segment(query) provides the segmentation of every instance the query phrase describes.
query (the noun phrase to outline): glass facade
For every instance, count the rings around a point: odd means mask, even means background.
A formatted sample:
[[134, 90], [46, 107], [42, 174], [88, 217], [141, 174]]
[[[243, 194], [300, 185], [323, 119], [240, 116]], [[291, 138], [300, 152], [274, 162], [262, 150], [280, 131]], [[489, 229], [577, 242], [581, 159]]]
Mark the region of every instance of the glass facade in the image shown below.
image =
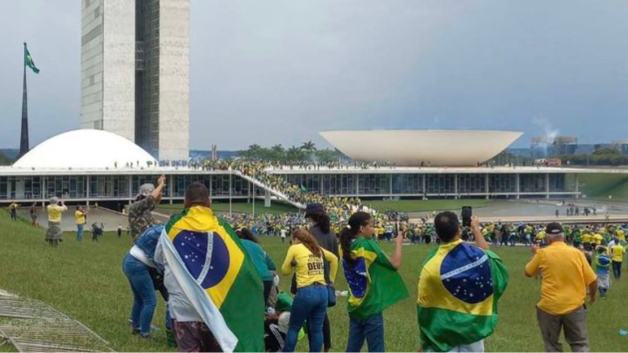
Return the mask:
[[529, 193], [533, 192], [536, 193], [540, 193], [545, 192], [545, 174], [520, 174], [520, 192], [525, 193]]
[[363, 195], [387, 195], [391, 194], [391, 174], [360, 174], [358, 177], [358, 194]]
[[[290, 183], [304, 188], [310, 192], [316, 192], [325, 195], [392, 196], [420, 196], [425, 194], [437, 197], [453, 196], [456, 191], [456, 177], [458, 197], [500, 194], [516, 195], [517, 189], [517, 178], [519, 178], [519, 191], [522, 197], [542, 195], [546, 193], [547, 177], [549, 181], [549, 193], [563, 193], [574, 192], [569, 187], [572, 182], [565, 174], [519, 174], [488, 174], [484, 173], [472, 174], [339, 174], [304, 174], [282, 175]], [[76, 175], [72, 176], [0, 176], [0, 200], [41, 200], [54, 196], [70, 199], [85, 199], [89, 190], [89, 199], [110, 198], [124, 199], [133, 198], [139, 191], [140, 186], [145, 183], [156, 183], [157, 175]], [[226, 174], [191, 174], [187, 175], [169, 175], [164, 197], [183, 198], [187, 187], [194, 182], [199, 182], [210, 188], [212, 197], [223, 198], [229, 197], [230, 176]], [[238, 198], [249, 197], [251, 184], [243, 178], [233, 176], [231, 181], [232, 189], [231, 196]], [[256, 188], [256, 195], [263, 196], [265, 191], [261, 188]], [[485, 189], [488, 176], [488, 190]], [[524, 195], [533, 193], [538, 195]]]
[[356, 189], [357, 175], [345, 174], [324, 174], [323, 177], [323, 195], [356, 195]]
[[393, 194], [415, 195], [419, 195], [423, 193], [423, 175], [415, 174], [394, 174], [392, 176]]
[[462, 195], [469, 194], [486, 193], [486, 174], [458, 174], [458, 193]]
[[515, 174], [494, 174], [489, 176], [489, 193], [516, 193], [517, 188], [516, 184], [517, 182], [517, 178]]
[[451, 174], [426, 174], [426, 184], [427, 194], [455, 194], [455, 175]]

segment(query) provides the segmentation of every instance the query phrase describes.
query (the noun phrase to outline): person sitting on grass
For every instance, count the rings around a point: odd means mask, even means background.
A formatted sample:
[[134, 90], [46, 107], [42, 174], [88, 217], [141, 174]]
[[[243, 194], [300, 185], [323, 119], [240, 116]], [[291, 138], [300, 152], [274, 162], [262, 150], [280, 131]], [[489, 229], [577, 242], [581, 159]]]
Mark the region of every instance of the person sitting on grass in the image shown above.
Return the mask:
[[611, 266], [611, 259], [607, 255], [606, 248], [602, 246], [598, 246], [596, 249], [597, 255], [595, 261], [595, 268], [597, 276], [597, 284], [599, 292], [602, 298], [605, 298], [609, 288], [610, 284], [609, 270]]

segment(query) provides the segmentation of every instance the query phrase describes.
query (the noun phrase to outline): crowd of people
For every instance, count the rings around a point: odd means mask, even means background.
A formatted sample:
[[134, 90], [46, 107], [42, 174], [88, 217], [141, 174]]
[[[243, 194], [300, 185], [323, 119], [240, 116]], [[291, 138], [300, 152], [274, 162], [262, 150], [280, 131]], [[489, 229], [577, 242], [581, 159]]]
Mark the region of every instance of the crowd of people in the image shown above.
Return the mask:
[[[331, 332], [334, 327], [327, 314], [328, 308], [337, 304], [335, 284], [339, 269], [343, 271], [348, 287], [347, 311], [349, 318], [346, 351], [361, 351], [365, 341], [370, 352], [385, 352], [384, 310], [409, 297], [406, 283], [397, 272], [403, 265], [403, 245], [436, 242], [439, 249], [430, 253], [419, 272], [417, 307], [419, 337], [416, 342], [423, 351], [484, 351], [484, 339], [492, 334], [498, 322], [498, 302], [507, 289], [510, 274], [498, 255], [490, 250], [490, 246], [515, 246], [518, 242], [531, 248], [533, 256], [525, 268], [525, 275], [542, 279], [541, 299], [537, 306], [537, 319], [547, 351], [561, 351], [560, 332], [564, 329], [565, 339], [574, 351], [589, 351], [585, 299], [594, 304], [598, 291], [603, 298], [610, 289], [610, 270], [619, 281], [626, 248], [626, 224], [515, 224], [482, 222], [473, 216], [468, 227], [463, 227], [457, 215], [451, 212], [433, 213], [412, 224], [405, 213], [364, 211], [358, 199], [312, 197], [303, 200], [307, 205], [304, 214], [264, 215], [234, 215], [221, 219], [212, 210], [208, 190], [203, 184], [193, 183], [186, 189], [184, 211], [172, 217], [167, 224], [157, 224], [151, 213], [160, 202], [167, 180], [161, 175], [156, 186], [144, 184], [129, 209], [129, 229], [134, 243], [121, 263], [134, 297], [130, 318], [132, 333], [143, 339], [151, 339], [151, 324], [157, 303], [156, 290], [166, 303], [166, 334], [170, 345], [183, 352], [208, 351], [294, 351], [298, 341], [306, 335], [310, 351], [332, 350]], [[61, 216], [68, 208], [61, 199], [52, 198], [46, 207], [49, 222], [45, 240], [56, 247], [61, 238]], [[282, 266], [276, 266], [257, 240], [257, 236], [278, 236], [290, 242]], [[88, 211], [78, 206], [75, 211], [78, 242], [88, 218]], [[280, 292], [278, 273], [292, 276], [290, 293]], [[379, 246], [382, 241], [394, 241], [394, 250], [389, 255]], [[261, 178], [254, 168], [245, 172]], [[102, 232], [94, 222], [92, 233]]]

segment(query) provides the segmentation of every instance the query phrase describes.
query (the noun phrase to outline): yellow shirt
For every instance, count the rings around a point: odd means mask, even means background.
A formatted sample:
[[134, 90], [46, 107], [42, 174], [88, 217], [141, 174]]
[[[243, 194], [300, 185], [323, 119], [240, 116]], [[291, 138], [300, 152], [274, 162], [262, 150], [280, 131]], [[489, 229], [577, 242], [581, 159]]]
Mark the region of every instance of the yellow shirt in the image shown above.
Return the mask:
[[85, 224], [86, 222], [85, 215], [83, 212], [79, 211], [75, 211], [75, 216], [76, 224], [78, 225]]
[[585, 243], [591, 243], [592, 237], [593, 236], [589, 233], [586, 233], [582, 234], [582, 242]]
[[610, 248], [609, 252], [612, 257], [612, 261], [619, 262], [623, 262], [623, 255], [626, 251], [624, 247], [618, 244], [616, 244]]
[[619, 239], [620, 240], [625, 241], [625, 234], [623, 230], [620, 229], [616, 231], [617, 236]]
[[545, 231], [541, 231], [537, 233], [536, 238], [538, 240], [542, 240], [546, 237], [546, 233]]
[[604, 238], [603, 236], [599, 234], [595, 234], [593, 237], [594, 241], [596, 245], [601, 245], [602, 242]]
[[[296, 274], [297, 288], [305, 287], [316, 283], [325, 284], [324, 271], [324, 263], [322, 258], [314, 255], [304, 244], [300, 243], [291, 246], [289, 249], [281, 269], [282, 275], [289, 275], [292, 271], [292, 261], [296, 261]], [[325, 258], [330, 264], [330, 280], [334, 283], [338, 268], [338, 258], [333, 254], [321, 248]]]
[[541, 298], [537, 305], [538, 308], [552, 315], [560, 315], [572, 312], [582, 306], [586, 298], [586, 287], [597, 278], [582, 252], [562, 242], [555, 242], [549, 246], [539, 250], [530, 262], [526, 265], [525, 270], [526, 276], [534, 276], [540, 272], [542, 276]]
[[49, 205], [47, 206], [48, 216], [48, 221], [51, 222], [61, 222], [62, 214], [64, 212], [68, 209], [67, 208], [66, 206], [53, 205]]

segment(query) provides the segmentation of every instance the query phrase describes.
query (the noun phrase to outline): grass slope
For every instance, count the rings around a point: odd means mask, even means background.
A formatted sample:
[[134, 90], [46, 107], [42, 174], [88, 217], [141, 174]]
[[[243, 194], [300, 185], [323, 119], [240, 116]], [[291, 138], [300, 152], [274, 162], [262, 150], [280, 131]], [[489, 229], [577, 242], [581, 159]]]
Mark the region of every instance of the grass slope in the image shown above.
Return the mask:
[[[128, 283], [121, 269], [122, 260], [132, 241], [126, 236], [119, 240], [113, 233], [106, 233], [101, 243], [86, 241], [80, 244], [74, 242], [72, 233], [66, 234], [64, 242], [56, 249], [49, 248], [43, 240], [44, 231], [31, 228], [26, 222], [10, 222], [7, 211], [1, 211], [0, 219], [0, 287], [21, 295], [41, 300], [82, 322], [109, 341], [116, 351], [168, 351], [164, 331], [156, 332], [153, 342], [146, 342], [131, 335], [127, 321], [132, 306], [132, 297]], [[500, 304], [500, 321], [494, 335], [486, 341], [487, 351], [543, 351], [543, 346], [535, 315], [535, 305], [538, 300], [541, 281], [523, 277], [523, 267], [531, 256], [528, 248], [497, 248], [496, 252], [503, 258], [510, 271], [510, 285]], [[418, 333], [416, 319], [417, 280], [421, 264], [431, 247], [419, 245], [404, 247], [404, 258], [401, 273], [410, 292], [410, 298], [393, 306], [385, 312], [386, 346], [387, 351], [414, 351], [418, 346]], [[624, 293], [628, 292], [628, 278], [613, 282], [608, 298], [599, 300], [589, 311], [588, 325], [592, 351], [625, 351], [628, 344], [628, 338], [619, 336], [619, 329], [628, 327], [625, 315]], [[329, 310], [332, 327], [334, 351], [343, 351], [346, 347], [348, 324], [344, 298], [339, 298], [339, 304]], [[288, 247], [275, 238], [263, 238], [262, 245], [277, 265], [280, 267]], [[159, 298], [157, 312], [153, 324], [163, 327], [164, 313], [163, 301]], [[336, 288], [343, 290], [348, 288], [340, 270]], [[285, 290], [289, 289], [289, 277], [281, 277], [281, 287]], [[386, 252], [392, 252], [392, 245], [384, 242], [383, 247]], [[301, 341], [297, 349], [306, 350], [307, 344]]]
[[[613, 195], [613, 201], [628, 201], [628, 176], [624, 175], [602, 174], [578, 174], [578, 180], [580, 184], [580, 190], [583, 194], [587, 195], [587, 199], [601, 199], [608, 200], [608, 195]], [[575, 185], [574, 175], [567, 174], [566, 185]]]

